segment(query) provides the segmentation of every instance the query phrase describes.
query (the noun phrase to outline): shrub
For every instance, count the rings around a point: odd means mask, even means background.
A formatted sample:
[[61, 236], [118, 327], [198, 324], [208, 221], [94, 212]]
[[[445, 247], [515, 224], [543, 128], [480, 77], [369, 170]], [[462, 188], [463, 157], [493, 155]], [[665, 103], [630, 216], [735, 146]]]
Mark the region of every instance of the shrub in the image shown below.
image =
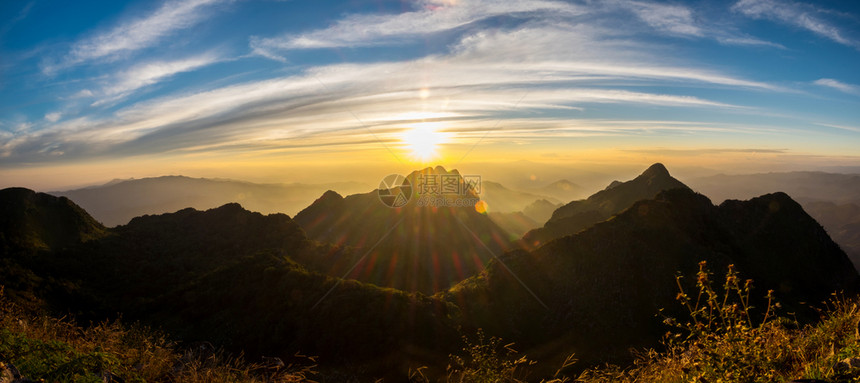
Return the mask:
[[681, 321], [667, 317], [665, 323], [673, 327], [664, 340], [665, 351], [648, 350], [639, 354], [634, 366], [627, 369], [612, 366], [587, 370], [577, 378], [578, 382], [781, 382], [802, 378], [821, 379], [831, 382], [847, 382], [860, 380], [860, 369], [839, 361], [860, 356], [860, 335], [857, 330], [860, 317], [856, 301], [835, 296], [825, 310], [819, 323], [802, 327], [795, 321], [776, 315], [780, 305], [774, 300], [773, 291], [768, 291], [765, 297], [767, 303], [762, 313], [755, 313], [749, 301], [753, 290], [751, 279], [742, 281], [731, 264], [720, 291], [713, 286], [712, 275], [703, 261], [697, 276], [696, 291], [690, 295], [684, 291], [680, 276], [677, 281], [679, 290], [678, 299], [690, 313], [688, 319]]

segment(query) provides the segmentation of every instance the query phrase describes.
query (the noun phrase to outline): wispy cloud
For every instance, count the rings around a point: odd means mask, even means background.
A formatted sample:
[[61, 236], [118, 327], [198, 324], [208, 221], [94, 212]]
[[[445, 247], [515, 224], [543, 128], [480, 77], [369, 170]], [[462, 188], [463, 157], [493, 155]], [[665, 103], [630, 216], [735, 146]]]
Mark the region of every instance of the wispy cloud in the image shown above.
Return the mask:
[[127, 20], [106, 31], [98, 33], [73, 44], [68, 54], [56, 64], [48, 64], [43, 67], [43, 71], [50, 73], [59, 69], [85, 62], [102, 59], [112, 60], [118, 55], [124, 54], [151, 47], [178, 31], [195, 25], [205, 19], [207, 15], [203, 8], [228, 0], [168, 0], [154, 12], [144, 17]]
[[[0, 153], [10, 161], [37, 161], [56, 158], [75, 158], [99, 155], [133, 155], [137, 153], [153, 153], [249, 149], [272, 150], [279, 147], [311, 147], [345, 141], [372, 147], [375, 139], [392, 140], [410, 124], [429, 119], [439, 121], [441, 127], [489, 129], [486, 121], [503, 117], [510, 118], [539, 111], [580, 110], [598, 104], [621, 104], [672, 107], [735, 109], [733, 105], [696, 97], [582, 86], [594, 80], [593, 76], [577, 77], [582, 68], [566, 74], [564, 66], [556, 66], [557, 74], [543, 79], [510, 65], [487, 66], [485, 62], [469, 59], [470, 51], [460, 51], [451, 57], [433, 57], [410, 62], [334, 65], [314, 68], [301, 75], [239, 84], [191, 94], [166, 96], [126, 107], [105, 118], [77, 118], [0, 142]], [[592, 125], [586, 130], [555, 129], [565, 136], [623, 134], [623, 130]], [[433, 67], [450, 75], [444, 76], [419, 76], [422, 67]], [[559, 116], [554, 126], [569, 124], [575, 116]], [[584, 83], [578, 86], [540, 86], [558, 84], [558, 80], [568, 84]], [[553, 63], [544, 63], [542, 71], [550, 70]], [[516, 133], [504, 130], [499, 136]], [[465, 132], [460, 139], [473, 137]], [[427, 97], [422, 97], [422, 89], [426, 89]]]
[[29, 14], [35, 3], [35, 1], [30, 1], [17, 13], [15, 17], [10, 20], [6, 21], [2, 27], [0, 27], [0, 38], [1, 38], [19, 22], [25, 19]]
[[[654, 132], [734, 134], [756, 130], [756, 126], [715, 126], [703, 122], [635, 121], [626, 123], [582, 118], [596, 109], [667, 111], [687, 110], [725, 115], [754, 112], [749, 108], [729, 101], [731, 92], [784, 93], [785, 88], [678, 59], [674, 50], [640, 37], [642, 29], [660, 39], [677, 37], [725, 39], [725, 45], [769, 45], [752, 37], [720, 33], [698, 19], [695, 11], [684, 6], [635, 1], [607, 2], [593, 9], [565, 2], [531, 0], [519, 2], [465, 0], [456, 2], [422, 1], [414, 10], [397, 14], [347, 16], [327, 28], [269, 38], [252, 38], [251, 47], [257, 54], [283, 61], [291, 50], [336, 47], [362, 47], [397, 44], [445, 33], [446, 45], [438, 53], [396, 61], [335, 64], [317, 63], [295, 74], [236, 83], [226, 81], [163, 93], [151, 92], [139, 99], [128, 96], [224, 59], [214, 52], [172, 59], [146, 60], [101, 76], [67, 99], [80, 105], [80, 98], [93, 98], [96, 106], [121, 100], [132, 100], [115, 108], [94, 108], [100, 113], [76, 114], [60, 107], [64, 115], [39, 115], [34, 121], [38, 128], [0, 137], [0, 154], [7, 163], [18, 163], [143, 154], [236, 151], [268, 152], [338, 146], [367, 147], [396, 141], [399, 134], [413, 124], [431, 122], [453, 135], [452, 146], [493, 134], [487, 140], [639, 135]], [[175, 32], [201, 21], [203, 8], [222, 0], [199, 0], [166, 2], [157, 12], [76, 44], [66, 64], [97, 60], [149, 47]], [[617, 29], [612, 17], [621, 12], [628, 21], [638, 18], [636, 30]], [[514, 15], [515, 22], [493, 23], [481, 21], [504, 14]], [[696, 92], [702, 89], [718, 89], [714, 92]]]
[[647, 154], [677, 156], [698, 156], [703, 155], [726, 154], [783, 154], [790, 153], [788, 149], [753, 148], [707, 148], [685, 149], [661, 148], [656, 148], [652, 149], [627, 149], [622, 151], [626, 152]]
[[695, 22], [692, 11], [688, 8], [680, 5], [673, 5], [649, 2], [629, 1], [617, 2], [617, 3], [631, 10], [637, 17], [650, 26], [659, 30], [680, 35], [686, 35], [700, 37], [704, 35], [703, 31]]
[[717, 36], [716, 38], [719, 43], [726, 45], [753, 46], [777, 48], [778, 49], [787, 49], [784, 45], [747, 36], [736, 36], [729, 35], [725, 36]]
[[298, 49], [305, 49], [388, 45], [406, 42], [418, 37], [450, 30], [496, 16], [540, 12], [565, 15], [575, 15], [584, 12], [580, 7], [565, 2], [540, 0], [509, 1], [497, 0], [484, 1], [472, 0], [455, 1], [435, 0], [427, 0], [414, 3], [418, 9], [394, 15], [355, 15], [344, 18], [330, 27], [300, 34], [292, 34], [274, 38], [266, 38], [252, 37], [251, 46], [253, 52], [265, 57], [280, 59], [279, 51]]
[[732, 10], [739, 12], [749, 17], [760, 19], [767, 19], [780, 22], [804, 29], [841, 44], [857, 48], [859, 43], [844, 35], [843, 31], [820, 16], [822, 11], [811, 5], [801, 4], [789, 1], [771, 0], [741, 0], [732, 6]]
[[823, 123], [816, 123], [816, 125], [833, 128], [851, 132], [856, 133], [860, 133], [860, 126], [851, 126], [835, 124]]
[[858, 95], [860, 93], [860, 89], [857, 85], [853, 85], [844, 83], [837, 80], [827, 78], [823, 78], [817, 80], [813, 82], [814, 84], [827, 87], [838, 90], [845, 93]]
[[[649, 51], [625, 36], [615, 36], [612, 31], [599, 27], [579, 24], [575, 25], [543, 25], [526, 27], [511, 31], [486, 31], [464, 37], [454, 48], [458, 55], [447, 60], [453, 63], [464, 61], [479, 63], [484, 70], [503, 69], [510, 72], [529, 73], [527, 78], [519, 74], [519, 78], [532, 80], [553, 74], [563, 76], [601, 77], [608, 82], [619, 79], [635, 79], [645, 81], [670, 81], [693, 82], [716, 85], [778, 91], [784, 90], [778, 86], [731, 76], [698, 67], [685, 67], [666, 64], [672, 52]], [[529, 66], [523, 67], [521, 60], [529, 60]], [[568, 49], [558, 49], [565, 45]]]
[[[179, 73], [192, 71], [205, 66], [211, 65], [219, 60], [218, 55], [207, 53], [202, 55], [171, 61], [154, 61], [137, 65], [129, 69], [116, 74], [109, 79], [110, 84], [103, 87], [101, 93], [102, 98], [96, 101], [95, 106], [119, 100], [139, 89], [166, 80]], [[89, 96], [94, 96], [91, 91]]]
[[44, 119], [49, 122], [57, 122], [62, 116], [62, 114], [58, 112], [51, 112], [53, 113], [49, 113], [44, 116]]

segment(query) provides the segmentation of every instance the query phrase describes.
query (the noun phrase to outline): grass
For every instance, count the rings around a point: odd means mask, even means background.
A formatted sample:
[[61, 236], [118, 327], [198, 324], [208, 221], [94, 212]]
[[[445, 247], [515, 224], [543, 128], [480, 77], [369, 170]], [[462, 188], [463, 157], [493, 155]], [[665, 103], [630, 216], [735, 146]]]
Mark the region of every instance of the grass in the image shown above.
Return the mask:
[[796, 321], [777, 315], [781, 305], [773, 299], [773, 291], [768, 291], [765, 297], [767, 304], [760, 310], [755, 310], [749, 302], [753, 292], [751, 280], [742, 281], [731, 265], [720, 290], [714, 286], [713, 277], [703, 262], [698, 273], [697, 290], [690, 294], [684, 291], [680, 282], [678, 300], [689, 311], [689, 317], [682, 321], [667, 317], [665, 323], [673, 328], [664, 338], [665, 352], [650, 350], [640, 353], [634, 366], [626, 369], [607, 367], [587, 370], [577, 377], [577, 382], [698, 382], [707, 383], [730, 382], [784, 382], [794, 379], [819, 379], [829, 382], [855, 382], [860, 380], [860, 369], [849, 366], [844, 360], [860, 357], [860, 335], [858, 331], [860, 312], [856, 298], [848, 299], [835, 294], [827, 307], [821, 311], [821, 320], [815, 324], [800, 326]]
[[[677, 299], [688, 311], [686, 319], [664, 318], [669, 330], [664, 339], [662, 351], [646, 350], [638, 352], [634, 365], [625, 368], [610, 365], [591, 368], [576, 374], [564, 373], [574, 362], [573, 356], [569, 357], [560, 370], [548, 382], [604, 383], [617, 382], [626, 383], [643, 382], [666, 383], [696, 382], [707, 383], [748, 382], [785, 382], [795, 379], [816, 379], [836, 383], [860, 381], [860, 308], [856, 297], [848, 298], [834, 294], [832, 299], [822, 311], [818, 323], [802, 326], [797, 321], [779, 315], [780, 305], [769, 290], [764, 297], [766, 304], [761, 310], [751, 305], [753, 290], [752, 280], [742, 280], [731, 265], [720, 287], [716, 286], [706, 264], [702, 262], [697, 276], [696, 291], [685, 292], [679, 277]], [[528, 369], [533, 363], [497, 338], [488, 339], [479, 331], [476, 342], [464, 339], [463, 355], [450, 357], [452, 362], [446, 382], [527, 382]]]
[[[606, 366], [590, 368], [576, 374], [569, 372], [576, 359], [570, 356], [553, 376], [540, 381], [546, 383], [659, 382], [663, 383], [684, 382], [718, 383], [725, 382], [784, 382], [794, 379], [820, 379], [831, 383], [860, 382], [860, 307], [856, 298], [836, 295], [820, 312], [821, 318], [817, 323], [803, 326], [782, 315], [771, 290], [764, 295], [765, 306], [757, 310], [750, 302], [754, 292], [751, 280], [743, 280], [730, 266], [724, 280], [717, 286], [703, 261], [694, 291], [686, 292], [679, 278], [677, 300], [689, 312], [684, 319], [664, 318], [668, 328], [662, 350], [641, 350], [630, 367]], [[0, 296], [0, 361], [14, 364], [27, 378], [52, 382], [179, 382], [304, 382], [316, 376], [312, 364], [280, 366], [270, 363], [253, 363], [210, 349], [179, 350], [161, 334], [140, 326], [127, 326], [118, 322], [105, 322], [83, 329], [64, 319], [28, 315]], [[463, 348], [457, 355], [450, 355], [447, 374], [438, 381], [447, 383], [482, 383], [539, 381], [530, 375], [535, 363], [498, 338], [486, 336], [480, 329], [473, 337], [463, 337]], [[429, 382], [423, 367], [410, 372], [408, 379], [413, 382]]]
[[298, 382], [313, 381], [314, 371], [313, 358], [303, 357], [305, 363], [298, 365], [284, 365], [274, 358], [261, 363], [251, 363], [238, 356], [233, 356], [209, 347], [197, 347], [187, 350], [180, 350], [162, 334], [141, 326], [127, 326], [118, 321], [100, 323], [86, 328], [78, 327], [69, 320], [29, 314], [2, 296], [2, 286], [0, 286], [0, 364], [13, 364], [24, 377], [35, 381], [88, 383], [93, 382], [182, 382], [198, 383], [233, 382], [239, 383]]

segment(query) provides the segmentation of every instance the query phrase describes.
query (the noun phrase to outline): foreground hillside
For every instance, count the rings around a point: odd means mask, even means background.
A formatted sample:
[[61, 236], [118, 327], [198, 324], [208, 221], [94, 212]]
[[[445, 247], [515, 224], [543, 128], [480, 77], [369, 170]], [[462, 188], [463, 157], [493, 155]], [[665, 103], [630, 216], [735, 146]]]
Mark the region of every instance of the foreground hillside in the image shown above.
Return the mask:
[[[351, 374], [361, 373], [378, 376], [408, 371], [407, 363], [444, 364], [449, 346], [459, 339], [446, 304], [428, 297], [332, 277], [313, 271], [315, 264], [350, 254], [348, 249], [314, 242], [287, 216], [279, 214], [265, 216], [245, 210], [235, 203], [202, 212], [190, 208], [169, 214], [134, 218], [128, 225], [106, 230], [97, 238], [68, 235], [79, 239], [55, 251], [24, 249], [2, 253], [2, 260], [16, 267], [4, 271], [24, 281], [8, 287], [11, 296], [33, 307], [40, 305], [58, 313], [73, 312], [82, 322], [118, 317], [156, 325], [185, 341], [208, 341], [246, 355], [287, 357], [299, 350], [324, 357], [329, 368]], [[66, 214], [65, 199], [21, 189], [0, 191], [4, 204], [16, 205], [26, 201], [39, 201], [39, 207], [24, 210], [41, 215], [25, 219], [36, 221], [35, 232]], [[73, 209], [76, 224], [68, 229], [70, 233], [87, 232], [93, 220], [81, 209]], [[3, 235], [1, 249], [13, 248], [17, 237]], [[16, 223], [2, 228], [2, 233], [16, 233]]]
[[531, 252], [517, 251], [508, 253], [498, 262], [491, 263], [486, 270], [443, 294], [444, 299], [457, 304], [468, 321], [518, 344], [538, 359], [573, 353], [586, 363], [610, 360], [629, 361], [629, 347], [652, 347], [666, 331], [663, 322], [654, 315], [664, 308], [671, 315], [678, 287], [671, 282], [679, 271], [687, 283], [695, 283], [698, 262], [707, 261], [718, 272], [725, 272], [727, 265], [732, 264], [764, 291], [773, 289], [782, 302], [800, 317], [813, 318], [816, 314], [797, 302], [822, 302], [835, 290], [857, 291], [859, 278], [846, 256], [819, 225], [785, 194], [777, 193], [746, 201], [729, 201], [714, 207], [706, 197], [684, 188], [661, 192], [655, 199], [640, 201], [611, 219], [573, 235], [556, 239]]
[[[796, 321], [780, 316], [779, 304], [773, 301], [758, 310], [746, 304], [754, 290], [735, 273], [726, 274], [726, 289], [721, 295], [713, 288], [720, 283], [702, 265], [696, 289], [678, 296], [679, 303], [689, 308], [685, 315], [664, 320], [671, 326], [663, 341], [664, 351], [641, 350], [633, 367], [601, 366], [576, 373], [577, 359], [572, 354], [542, 383], [667, 382], [743, 382], [782, 383], [794, 379], [820, 379], [815, 382], [847, 383], [860, 380], [860, 336], [856, 333], [860, 317], [857, 301], [835, 297], [814, 324], [800, 327]], [[129, 326], [117, 321], [81, 328], [70, 322], [26, 312], [4, 298], [0, 287], [0, 378], [3, 382], [23, 380], [85, 382], [235, 382], [239, 383], [341, 381], [346, 379], [319, 374], [314, 357], [295, 355], [290, 359], [264, 358], [254, 363], [216, 349], [205, 343], [179, 348], [163, 335], [141, 326]], [[479, 330], [476, 336], [465, 337], [461, 350], [450, 355], [447, 373], [440, 378], [428, 378], [425, 368], [420, 367], [384, 381], [435, 382], [518, 382], [539, 381], [534, 361], [497, 337], [488, 338]]]
[[[726, 273], [730, 264], [746, 278], [753, 279], [758, 292], [745, 302], [767, 308], [767, 290], [801, 323], [814, 323], [820, 316], [807, 305], [827, 300], [832, 292], [857, 293], [859, 277], [846, 256], [821, 227], [791, 198], [780, 192], [745, 201], [729, 201], [718, 205], [684, 187], [642, 198], [609, 218], [575, 233], [551, 239], [532, 250], [522, 249], [497, 253], [483, 249], [491, 260], [486, 268], [431, 296], [344, 279], [330, 265], [349, 264], [368, 252], [359, 244], [330, 244], [310, 239], [298, 222], [283, 214], [261, 215], [233, 203], [205, 211], [186, 209], [167, 214], [137, 217], [124, 226], [104, 228], [70, 200], [21, 189], [0, 190], [0, 205], [9, 214], [0, 229], [4, 280], [10, 299], [27, 307], [63, 315], [72, 312], [81, 324], [116, 318], [156, 326], [181, 342], [209, 342], [255, 361], [263, 357], [288, 358], [298, 352], [318, 356], [320, 373], [334, 380], [399, 381], [418, 369], [432, 381], [446, 376], [450, 365], [467, 375], [475, 358], [504, 369], [528, 367], [530, 381], [551, 377], [572, 352], [579, 362], [566, 370], [568, 375], [609, 361], [628, 366], [634, 359], [630, 349], [661, 348], [660, 339], [672, 328], [657, 315], [683, 316], [675, 277], [680, 271], [682, 289], [694, 291], [700, 261], [706, 261], [718, 275]], [[376, 231], [371, 215], [348, 216], [350, 204], [326, 209], [339, 196], [329, 195], [308, 208], [308, 216], [355, 221], [332, 228]], [[452, 209], [425, 209], [413, 217], [436, 221], [435, 230], [451, 230], [457, 219], [478, 224], [490, 222], [470, 205], [467, 211]], [[505, 357], [485, 360], [480, 355], [505, 345], [493, 337], [512, 342], [538, 364], [527, 366], [507, 364]], [[434, 243], [457, 251], [457, 243], [428, 231], [406, 244]], [[373, 196], [383, 209], [376, 213], [409, 218], [409, 210], [386, 208]], [[371, 257], [379, 272], [405, 266]], [[402, 243], [393, 243], [406, 255], [423, 254]], [[420, 228], [420, 219], [404, 227]]]

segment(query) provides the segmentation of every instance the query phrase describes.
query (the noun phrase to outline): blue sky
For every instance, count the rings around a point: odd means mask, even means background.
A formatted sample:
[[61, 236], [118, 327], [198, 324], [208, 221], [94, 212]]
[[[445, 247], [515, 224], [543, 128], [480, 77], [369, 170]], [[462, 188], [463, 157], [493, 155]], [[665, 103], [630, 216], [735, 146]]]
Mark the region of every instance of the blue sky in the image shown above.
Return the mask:
[[409, 154], [410, 132], [427, 130], [438, 156], [421, 160], [455, 164], [470, 161], [533, 159], [542, 156], [567, 161], [590, 159], [635, 161], [666, 160], [712, 168], [747, 162], [749, 153], [758, 153], [763, 167], [859, 166], [860, 156], [860, 2], [751, 0], [725, 1], [481, 1], [459, 0], [383, 1], [267, 1], [235, 0], [102, 1], [6, 1], [0, 3], [0, 172], [8, 180], [51, 175], [40, 171], [63, 168], [63, 175], [86, 178], [94, 169], [133, 163], [137, 173], [182, 172], [202, 163], [262, 164], [317, 161], [333, 164], [363, 160], [398, 163], [420, 162]]

